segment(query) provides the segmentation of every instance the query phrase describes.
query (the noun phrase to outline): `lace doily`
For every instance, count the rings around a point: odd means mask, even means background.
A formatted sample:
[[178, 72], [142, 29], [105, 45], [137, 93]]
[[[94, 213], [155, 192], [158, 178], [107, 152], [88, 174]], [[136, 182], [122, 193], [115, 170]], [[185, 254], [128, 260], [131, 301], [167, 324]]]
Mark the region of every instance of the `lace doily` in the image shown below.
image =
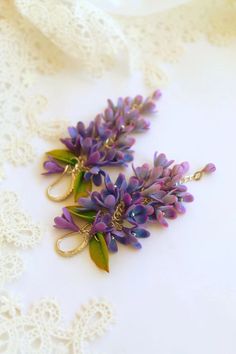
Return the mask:
[[3, 293], [0, 297], [0, 352], [7, 354], [84, 354], [88, 353], [88, 342], [93, 341], [95, 338], [103, 335], [113, 321], [113, 312], [111, 307], [106, 301], [94, 301], [85, 305], [75, 317], [69, 328], [64, 328], [61, 324], [61, 313], [60, 308], [56, 301], [44, 299], [32, 307], [27, 314], [24, 314], [20, 304], [7, 294]]
[[17, 249], [23, 249], [35, 246], [39, 241], [41, 237], [41, 231], [40, 227], [32, 222], [30, 216], [22, 211], [15, 193], [5, 191], [0, 193], [1, 204], [0, 205], [0, 243], [1, 247], [0, 256], [0, 287], [2, 287], [6, 282], [19, 276], [23, 270], [23, 262]]

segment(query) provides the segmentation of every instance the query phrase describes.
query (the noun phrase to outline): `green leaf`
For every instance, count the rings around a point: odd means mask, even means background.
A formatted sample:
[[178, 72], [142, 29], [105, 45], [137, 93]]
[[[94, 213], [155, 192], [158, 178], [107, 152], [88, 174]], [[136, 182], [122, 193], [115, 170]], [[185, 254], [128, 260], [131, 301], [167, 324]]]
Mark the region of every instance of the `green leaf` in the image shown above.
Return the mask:
[[106, 271], [107, 272], [109, 272], [109, 255], [107, 246], [105, 241], [104, 236], [102, 233], [98, 233], [90, 240], [89, 245], [90, 257], [99, 268]]
[[77, 162], [76, 157], [73, 153], [68, 150], [61, 150], [57, 149], [59, 150], [53, 150], [46, 153], [47, 155], [52, 157], [57, 160], [74, 166]]
[[80, 174], [79, 172], [75, 178], [74, 187], [74, 199], [75, 203], [80, 197], [85, 197], [89, 194], [87, 193], [92, 190], [92, 184], [91, 180], [87, 181], [84, 178], [85, 171], [81, 171]]
[[66, 207], [69, 212], [74, 215], [91, 223], [94, 221], [95, 217], [97, 212], [92, 210], [87, 210], [83, 208], [80, 208], [76, 206], [68, 206]]

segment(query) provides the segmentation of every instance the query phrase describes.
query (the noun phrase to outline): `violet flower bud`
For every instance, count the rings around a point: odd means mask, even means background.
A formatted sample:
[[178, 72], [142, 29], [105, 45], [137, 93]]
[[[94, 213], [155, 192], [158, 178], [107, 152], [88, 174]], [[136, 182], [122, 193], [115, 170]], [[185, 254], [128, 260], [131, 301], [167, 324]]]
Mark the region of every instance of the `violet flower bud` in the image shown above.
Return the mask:
[[212, 163], [208, 163], [204, 168], [202, 171], [206, 173], [212, 173], [216, 171], [216, 166]]

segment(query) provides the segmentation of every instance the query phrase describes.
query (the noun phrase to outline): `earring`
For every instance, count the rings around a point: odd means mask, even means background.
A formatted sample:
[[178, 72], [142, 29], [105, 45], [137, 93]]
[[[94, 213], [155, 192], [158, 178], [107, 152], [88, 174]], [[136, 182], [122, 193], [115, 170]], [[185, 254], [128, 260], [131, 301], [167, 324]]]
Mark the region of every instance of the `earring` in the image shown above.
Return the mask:
[[[193, 201], [193, 196], [187, 192], [187, 187], [184, 183], [200, 180], [204, 175], [212, 173], [216, 170], [215, 165], [211, 163], [207, 164], [203, 169], [199, 170], [192, 175], [186, 175], [189, 168], [188, 161], [173, 165], [174, 160], [168, 160], [164, 154], [159, 154], [155, 153], [153, 167], [150, 168], [146, 163], [139, 167], [133, 167], [134, 174], [127, 180], [123, 174], [120, 173], [114, 184], [107, 173], [104, 176], [104, 182], [105, 186], [102, 190], [92, 192], [88, 197], [81, 197], [76, 205], [64, 207], [62, 216], [54, 219], [56, 228], [70, 230], [73, 234], [76, 232], [84, 238], [81, 245], [68, 253], [61, 252], [57, 244], [66, 237], [66, 235], [59, 238], [56, 243], [56, 251], [63, 256], [71, 256], [78, 253], [88, 245], [90, 253], [92, 259], [98, 267], [108, 272], [109, 270], [109, 252], [114, 253], [118, 251], [118, 243], [129, 246], [135, 249], [139, 249], [142, 247], [139, 240], [150, 236], [150, 232], [144, 227], [149, 223], [159, 224], [164, 227], [168, 226], [167, 219], [174, 219], [180, 214], [186, 213], [184, 203]], [[82, 221], [86, 222], [85, 231], [76, 224]]]
[[[139, 95], [133, 98], [128, 97], [124, 98], [119, 98], [116, 105], [108, 99], [108, 105], [103, 114], [98, 114], [94, 120], [86, 128], [83, 122], [78, 122], [76, 127], [68, 127], [69, 137], [61, 140], [67, 149], [59, 149], [50, 151], [46, 153], [48, 160], [44, 162], [44, 167], [46, 171], [43, 175], [59, 174], [59, 177], [47, 188], [47, 195], [50, 200], [55, 201], [62, 201], [74, 193], [74, 201], [77, 201], [79, 197], [86, 196], [92, 189], [92, 183], [96, 186], [100, 186], [105, 175], [104, 166], [125, 166], [133, 160], [133, 151], [130, 149], [136, 140], [129, 134], [147, 130], [149, 127], [149, 122], [143, 117], [156, 112], [156, 102], [161, 96], [160, 91], [156, 90], [151, 96], [146, 99]], [[53, 196], [53, 188], [60, 183], [65, 176], [70, 176], [70, 181], [68, 187], [65, 192], [57, 196]]]

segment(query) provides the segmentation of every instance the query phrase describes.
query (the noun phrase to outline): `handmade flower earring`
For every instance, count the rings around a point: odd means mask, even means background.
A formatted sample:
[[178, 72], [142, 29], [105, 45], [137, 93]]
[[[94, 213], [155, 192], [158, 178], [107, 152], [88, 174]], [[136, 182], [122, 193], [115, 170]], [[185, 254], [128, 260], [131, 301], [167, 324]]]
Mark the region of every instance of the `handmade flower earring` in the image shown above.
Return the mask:
[[[154, 165], [151, 169], [147, 163], [137, 168], [133, 167], [134, 175], [130, 177], [128, 182], [122, 173], [113, 184], [108, 174], [104, 175], [105, 188], [99, 192], [97, 191], [92, 192], [88, 198], [80, 197], [77, 204], [63, 208], [63, 213], [61, 217], [55, 217], [55, 228], [69, 230], [69, 233], [59, 238], [56, 243], [56, 250], [61, 256], [69, 257], [78, 253], [89, 244], [90, 255], [92, 259], [98, 267], [108, 272], [109, 270], [109, 252], [118, 252], [118, 247], [117, 242], [130, 246], [136, 249], [140, 249], [141, 245], [138, 239], [147, 237], [151, 235], [143, 226], [150, 222], [159, 224], [165, 227], [168, 226], [167, 219], [175, 219], [178, 214], [183, 214], [185, 210], [184, 202], [193, 202], [193, 196], [187, 190], [185, 183], [194, 180], [200, 180], [204, 174], [208, 174], [214, 172], [216, 168], [212, 163], [207, 164], [204, 168], [189, 176], [185, 176], [190, 166], [187, 161], [180, 164], [173, 165], [173, 160], [168, 161], [164, 154], [154, 154]], [[61, 244], [64, 239], [74, 235], [81, 237], [81, 243], [74, 249], [67, 251], [61, 250]]]
[[[77, 126], [68, 128], [70, 137], [60, 140], [66, 147], [66, 149], [54, 150], [47, 152], [48, 160], [44, 162], [45, 175], [56, 174], [60, 176], [48, 187], [47, 192], [48, 198], [54, 201], [61, 201], [65, 199], [73, 193], [75, 202], [80, 196], [85, 196], [92, 190], [92, 183], [97, 186], [101, 185], [102, 179], [105, 175], [103, 168], [105, 166], [124, 166], [128, 163], [133, 160], [133, 151], [130, 149], [136, 140], [129, 134], [147, 130], [149, 127], [149, 123], [143, 116], [156, 112], [156, 106], [155, 102], [161, 96], [160, 91], [156, 90], [151, 97], [144, 100], [142, 96], [138, 95], [134, 98], [126, 97], [125, 99], [119, 98], [116, 105], [110, 100], [108, 100], [108, 105], [103, 114], [98, 114], [94, 120], [86, 128], [83, 122], [78, 122]], [[70, 175], [70, 182], [68, 188], [62, 195], [56, 196], [52, 194], [52, 190], [62, 179], [66, 175]]]

